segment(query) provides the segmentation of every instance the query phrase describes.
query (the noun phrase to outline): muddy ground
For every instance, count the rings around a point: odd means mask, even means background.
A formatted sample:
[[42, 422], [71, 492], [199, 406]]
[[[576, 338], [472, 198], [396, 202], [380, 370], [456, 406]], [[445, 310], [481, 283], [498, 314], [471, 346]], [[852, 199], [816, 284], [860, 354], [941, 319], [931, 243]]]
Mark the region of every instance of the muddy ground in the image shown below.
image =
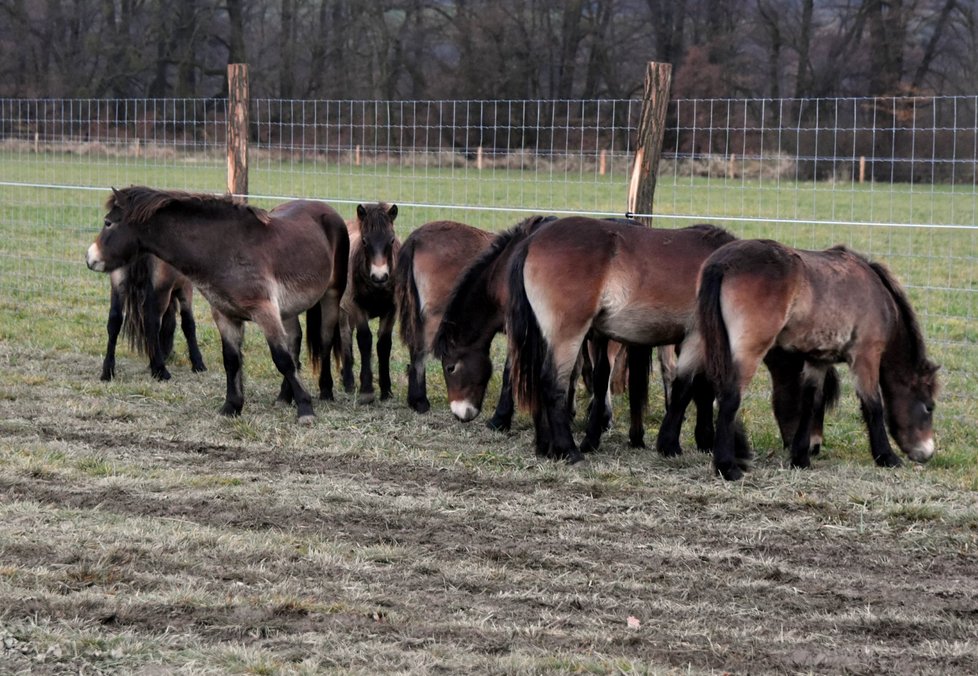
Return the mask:
[[[315, 425], [300, 427], [291, 412], [270, 405], [278, 386], [270, 374], [249, 377], [245, 415], [235, 421], [218, 418], [224, 374], [213, 357], [210, 372], [196, 376], [178, 362], [171, 383], [155, 384], [134, 357], [111, 385], [98, 382], [98, 358], [45, 351], [0, 344], [0, 672], [87, 673], [497, 672], [978, 673], [978, 497], [927, 469], [879, 470], [861, 453], [827, 450], [811, 471], [786, 470], [780, 450], [763, 447], [747, 480], [729, 485], [711, 476], [707, 457], [694, 452], [669, 460], [629, 447], [620, 422], [585, 465], [568, 468], [533, 458], [528, 418], [521, 415], [509, 436], [454, 422], [436, 391], [433, 413], [418, 417], [403, 404], [403, 377], [395, 401], [359, 407], [350, 396], [318, 405]], [[858, 447], [865, 441], [854, 435], [836, 443]]]

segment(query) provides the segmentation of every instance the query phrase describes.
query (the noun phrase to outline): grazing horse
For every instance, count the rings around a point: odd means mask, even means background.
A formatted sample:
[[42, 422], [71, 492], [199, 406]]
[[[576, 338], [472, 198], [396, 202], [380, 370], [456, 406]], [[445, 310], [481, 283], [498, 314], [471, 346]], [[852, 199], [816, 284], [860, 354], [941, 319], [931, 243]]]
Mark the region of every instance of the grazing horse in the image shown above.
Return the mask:
[[[677, 344], [683, 340], [694, 319], [697, 273], [702, 262], [720, 246], [735, 239], [729, 232], [715, 226], [698, 225], [680, 229], [641, 228], [618, 222], [571, 216], [546, 225], [517, 246], [510, 268], [509, 338], [514, 396], [533, 412], [537, 454], [575, 462], [584, 458], [572, 437], [566, 407], [569, 380], [583, 340], [589, 334], [599, 342], [598, 354], [605, 352], [608, 339], [617, 340], [631, 348]], [[672, 421], [676, 429], [669, 433], [661, 431], [656, 447], [666, 455], [679, 454], [678, 433], [682, 415]], [[607, 387], [608, 370], [606, 366], [595, 372], [595, 392]], [[590, 445], [601, 433], [589, 424], [586, 440]], [[697, 430], [698, 445], [707, 444], [706, 431]], [[712, 423], [708, 432], [712, 442]]]
[[[479, 415], [493, 368], [490, 355], [491, 344], [495, 336], [503, 331], [509, 295], [507, 270], [514, 247], [544, 224], [555, 221], [556, 217], [533, 216], [494, 236], [491, 242], [458, 278], [449, 298], [432, 345], [433, 354], [441, 361], [451, 410], [460, 421], [469, 422]], [[504, 368], [499, 404], [495, 414], [488, 424], [490, 428], [500, 430], [509, 429], [513, 411], [508, 362]]]
[[712, 255], [703, 265], [697, 303], [697, 324], [701, 342], [697, 348], [680, 355], [680, 373], [688, 373], [701, 367], [695, 361], [703, 359], [707, 373], [717, 389], [718, 409], [713, 466], [725, 479], [734, 480], [742, 476], [731, 446], [731, 431], [743, 393], [761, 361], [772, 347], [804, 357], [800, 390], [800, 416], [791, 445], [791, 465], [809, 467], [813, 404], [832, 364], [846, 362], [852, 371], [874, 461], [881, 466], [900, 465], [887, 437], [887, 426], [901, 450], [913, 461], [926, 462], [934, 455], [933, 419], [938, 367], [927, 358], [923, 336], [908, 298], [888, 269], [840, 245], [823, 251], [797, 250], [769, 240], [743, 240], [727, 245]]
[[121, 332], [131, 347], [141, 354], [149, 354], [151, 374], [154, 378], [165, 381], [172, 377], [164, 364], [172, 352], [176, 323], [176, 313], [180, 314], [182, 331], [186, 339], [193, 373], [207, 371], [196, 339], [196, 326], [192, 308], [193, 287], [189, 279], [155, 256], [145, 254], [137, 257], [131, 264], [114, 270], [111, 274], [110, 308], [107, 324], [108, 341], [100, 380], [111, 381], [115, 375], [115, 355], [118, 336]]
[[[307, 342], [314, 368], [329, 353], [338, 330], [339, 304], [346, 286], [349, 240], [345, 223], [336, 211], [320, 202], [299, 200], [285, 203], [269, 212], [219, 197], [135, 186], [111, 192], [102, 231], [86, 253], [89, 269], [110, 272], [132, 262], [141, 253], [150, 252], [187, 276], [208, 300], [222, 340], [222, 353], [227, 379], [226, 401], [219, 412], [228, 416], [240, 415], [243, 405], [242, 359], [243, 321], [255, 321], [264, 332], [274, 363], [284, 377], [278, 400], [296, 403], [299, 421], [310, 422], [314, 414], [310, 396], [297, 377], [298, 353], [301, 336], [298, 314], [307, 311]], [[321, 399], [332, 399], [332, 378], [328, 362], [321, 367], [319, 382]]]
[[391, 395], [390, 358], [396, 310], [393, 273], [400, 245], [394, 231], [394, 220], [398, 214], [397, 205], [381, 203], [357, 206], [355, 220], [347, 224], [350, 237], [350, 250], [347, 287], [342, 299], [340, 325], [343, 357], [342, 374], [344, 388], [347, 393], [354, 392], [353, 357], [352, 337], [355, 330], [361, 360], [359, 402], [365, 404], [374, 402], [373, 375], [371, 365], [372, 336], [369, 324], [370, 319], [379, 317], [377, 353], [381, 399], [386, 401]]
[[433, 221], [418, 227], [405, 240], [398, 256], [395, 271], [395, 285], [400, 323], [400, 334], [409, 351], [410, 363], [408, 367], [408, 405], [418, 413], [426, 413], [430, 408], [426, 387], [425, 359], [430, 351], [446, 305], [458, 278], [464, 270], [492, 240], [493, 234], [465, 224], [451, 221]]
[[[434, 342], [434, 353], [442, 362], [451, 409], [461, 421], [467, 422], [479, 415], [492, 370], [490, 348], [494, 336], [503, 331], [509, 302], [509, 265], [517, 245], [556, 217], [533, 216], [498, 234], [490, 245], [462, 275], [453, 291]], [[644, 430], [642, 418], [647, 397], [649, 353], [640, 345], [621, 355], [604, 341], [600, 348], [592, 342], [583, 354], [585, 383], [590, 384], [594, 395], [588, 413], [590, 433], [586, 442], [588, 450], [596, 449], [602, 432], [610, 422], [610, 387], [600, 391], [594, 390], [591, 373], [611, 368], [609, 355], [622, 361], [633, 360], [635, 380], [629, 379], [632, 409], [631, 442], [637, 446], [643, 446]], [[499, 403], [487, 426], [493, 429], [509, 429], [514, 410], [508, 358], [504, 370]], [[569, 391], [568, 406], [572, 412], [574, 399]], [[635, 227], [644, 227], [634, 221], [624, 221]], [[712, 417], [712, 392], [708, 401]]]

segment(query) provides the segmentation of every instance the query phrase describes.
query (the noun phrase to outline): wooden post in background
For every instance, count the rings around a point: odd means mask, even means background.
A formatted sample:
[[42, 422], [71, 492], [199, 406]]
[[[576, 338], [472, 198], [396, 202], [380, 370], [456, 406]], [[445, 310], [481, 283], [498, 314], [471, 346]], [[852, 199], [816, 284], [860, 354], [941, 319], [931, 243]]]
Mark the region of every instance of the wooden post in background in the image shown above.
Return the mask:
[[227, 156], [228, 160], [227, 177], [227, 190], [242, 202], [247, 201], [248, 185], [248, 143], [249, 121], [249, 88], [247, 64], [228, 64], [228, 88], [229, 94], [227, 116]]
[[[637, 146], [628, 199], [628, 213], [652, 214], [652, 210], [658, 167], [663, 141], [671, 80], [671, 64], [665, 63], [649, 62], [646, 73], [644, 89], [643, 104], [638, 130]], [[652, 221], [649, 215], [636, 219], [650, 226]]]

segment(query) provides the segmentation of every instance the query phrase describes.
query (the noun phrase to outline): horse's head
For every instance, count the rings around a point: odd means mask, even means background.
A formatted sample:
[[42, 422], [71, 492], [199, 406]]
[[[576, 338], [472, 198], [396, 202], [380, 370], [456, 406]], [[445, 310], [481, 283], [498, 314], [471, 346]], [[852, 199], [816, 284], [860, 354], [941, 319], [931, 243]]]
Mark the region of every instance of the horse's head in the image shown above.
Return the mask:
[[395, 240], [394, 221], [398, 212], [397, 206], [393, 204], [378, 203], [380, 204], [358, 205], [356, 210], [360, 237], [360, 250], [362, 254], [356, 264], [363, 266], [359, 273], [375, 285], [387, 285], [392, 278], [395, 250]]
[[489, 345], [481, 341], [475, 344], [442, 344], [435, 354], [441, 359], [447, 395], [453, 413], [461, 422], [468, 422], [479, 416], [492, 370]]
[[933, 414], [938, 387], [937, 373], [939, 366], [924, 358], [919, 366], [910, 373], [893, 373], [891, 369], [887, 377], [880, 378], [886, 406], [887, 421], [890, 432], [897, 444], [910, 460], [921, 463], [927, 462], [933, 456], [935, 449], [933, 426]]
[[139, 254], [140, 246], [137, 232], [129, 217], [130, 210], [130, 189], [119, 191], [113, 188], [112, 195], [107, 201], [103, 227], [93, 244], [89, 247], [86, 258], [88, 267], [94, 271], [110, 272], [128, 264]]

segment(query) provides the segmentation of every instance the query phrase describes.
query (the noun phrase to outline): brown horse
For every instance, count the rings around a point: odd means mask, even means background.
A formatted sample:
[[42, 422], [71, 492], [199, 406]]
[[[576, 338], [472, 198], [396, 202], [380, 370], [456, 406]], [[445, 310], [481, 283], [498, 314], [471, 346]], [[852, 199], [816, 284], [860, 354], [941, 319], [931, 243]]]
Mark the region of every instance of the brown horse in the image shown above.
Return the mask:
[[430, 409], [426, 388], [425, 359], [430, 351], [446, 305], [458, 278], [464, 270], [492, 240], [493, 234], [465, 224], [451, 221], [434, 221], [418, 227], [405, 240], [398, 256], [395, 270], [397, 303], [400, 320], [400, 334], [409, 351], [410, 361], [408, 369], [408, 405], [420, 414]]
[[[314, 367], [328, 354], [338, 331], [339, 304], [346, 285], [349, 241], [345, 223], [336, 211], [320, 202], [297, 200], [280, 205], [270, 212], [233, 202], [229, 197], [162, 191], [135, 186], [111, 193], [102, 230], [88, 251], [87, 262], [90, 269], [109, 272], [132, 262], [140, 253], [152, 253], [186, 275], [209, 301], [222, 341], [222, 351], [227, 380], [227, 392], [221, 415], [239, 415], [243, 406], [242, 359], [243, 321], [255, 321], [264, 332], [275, 365], [284, 377], [278, 400], [296, 403], [300, 421], [311, 421], [314, 414], [310, 397], [297, 376], [298, 353], [301, 337], [298, 314], [307, 311], [307, 341]], [[322, 365], [319, 381], [321, 399], [332, 399], [332, 379], [328, 362]]]
[[340, 327], [343, 356], [342, 376], [345, 391], [351, 394], [354, 390], [352, 335], [355, 329], [361, 360], [359, 402], [364, 404], [374, 402], [373, 374], [371, 364], [372, 334], [369, 325], [369, 319], [379, 318], [377, 352], [381, 400], [387, 400], [391, 395], [390, 358], [396, 310], [393, 272], [400, 245], [394, 231], [394, 221], [398, 212], [397, 205], [379, 203], [357, 206], [355, 220], [347, 224], [350, 237], [350, 251], [347, 288], [341, 301]]
[[[492, 370], [490, 347], [494, 336], [503, 331], [509, 299], [509, 265], [517, 245], [546, 224], [555, 221], [556, 217], [533, 216], [498, 234], [490, 245], [460, 277], [447, 306], [433, 346], [435, 355], [441, 360], [451, 409], [460, 420], [466, 423], [479, 415]], [[630, 439], [633, 446], [644, 446], [643, 414], [647, 397], [649, 350], [637, 345], [620, 355], [613, 343], [589, 341], [589, 351], [583, 352], [585, 381], [594, 396], [588, 409], [588, 435], [584, 443], [587, 450], [597, 449], [602, 431], [610, 425], [610, 387], [595, 391], [592, 375], [597, 373], [600, 387], [604, 370], [611, 370], [610, 356], [622, 362], [633, 360], [634, 368], [621, 369], [636, 377], [628, 379], [631, 409]], [[499, 403], [487, 426], [493, 429], [509, 429], [514, 410], [508, 358], [504, 370]], [[568, 415], [572, 417], [573, 395], [568, 391]], [[712, 391], [708, 394], [709, 414], [712, 418]], [[644, 227], [633, 221], [621, 221], [635, 227]], [[712, 430], [712, 419], [708, 423]]]
[[804, 356], [799, 420], [791, 446], [791, 465], [802, 468], [810, 466], [811, 411], [827, 370], [835, 363], [847, 362], [853, 374], [874, 460], [881, 466], [900, 465], [887, 436], [887, 425], [901, 450], [914, 462], [927, 462], [934, 453], [932, 416], [937, 388], [937, 366], [927, 358], [923, 337], [907, 296], [887, 268], [841, 246], [821, 251], [796, 250], [770, 240], [743, 240], [722, 247], [703, 264], [698, 295], [697, 324], [702, 343], [680, 357], [680, 372], [690, 373], [698, 367], [696, 361], [703, 358], [707, 372], [718, 391], [718, 410], [714, 457], [714, 468], [726, 479], [739, 479], [742, 473], [734, 457], [730, 435], [743, 392], [761, 362], [772, 348]]
[[180, 314], [182, 330], [186, 340], [193, 373], [207, 371], [196, 339], [196, 325], [192, 308], [193, 287], [189, 279], [155, 256], [145, 253], [128, 265], [111, 272], [110, 308], [107, 324], [108, 341], [100, 380], [109, 381], [115, 377], [115, 355], [118, 336], [121, 332], [131, 347], [141, 354], [149, 354], [151, 374], [154, 378], [165, 381], [172, 377], [164, 364], [172, 352], [176, 323], [176, 314]]
[[[674, 230], [642, 228], [619, 222], [573, 217], [551, 222], [517, 246], [510, 268], [510, 295], [508, 322], [514, 393], [517, 399], [530, 407], [534, 419], [537, 453], [574, 462], [584, 458], [572, 439], [566, 405], [569, 379], [583, 341], [588, 334], [605, 343], [610, 339], [625, 343], [630, 349], [681, 343], [694, 320], [696, 279], [700, 264], [714, 251], [735, 237], [716, 226], [700, 225]], [[679, 454], [678, 430], [683, 418], [671, 418], [675, 431], [661, 431], [656, 447], [665, 454]], [[607, 386], [607, 367], [595, 375], [595, 391]], [[594, 436], [589, 424], [588, 439]]]

